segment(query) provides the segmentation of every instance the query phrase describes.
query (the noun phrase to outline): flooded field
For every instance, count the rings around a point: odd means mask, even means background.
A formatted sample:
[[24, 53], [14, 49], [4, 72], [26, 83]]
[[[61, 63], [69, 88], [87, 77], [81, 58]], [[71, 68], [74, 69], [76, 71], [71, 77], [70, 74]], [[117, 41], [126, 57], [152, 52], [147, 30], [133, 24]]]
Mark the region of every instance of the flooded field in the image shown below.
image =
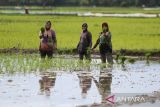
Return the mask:
[[0, 55], [0, 99], [1, 107], [51, 107], [115, 107], [140, 107], [144, 106], [147, 107], [159, 107], [160, 103], [160, 63], [155, 61], [151, 61], [147, 64], [145, 60], [138, 60], [132, 64], [126, 61], [124, 65], [118, 64], [115, 62], [114, 66], [105, 65], [101, 65], [100, 59], [94, 59], [90, 62], [85, 61], [80, 63], [77, 58], [72, 58], [65, 56], [59, 56], [50, 60], [41, 60], [38, 55]]

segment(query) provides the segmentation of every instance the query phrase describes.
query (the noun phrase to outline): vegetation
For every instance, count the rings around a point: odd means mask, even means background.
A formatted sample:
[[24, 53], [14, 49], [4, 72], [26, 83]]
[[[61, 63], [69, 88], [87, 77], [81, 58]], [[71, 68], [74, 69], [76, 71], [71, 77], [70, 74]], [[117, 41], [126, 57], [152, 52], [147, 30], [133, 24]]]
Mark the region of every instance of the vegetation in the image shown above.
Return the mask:
[[9, 74], [13, 74], [18, 72], [31, 73], [33, 72], [34, 73], [41, 71], [45, 71], [49, 69], [52, 69], [54, 71], [69, 71], [69, 72], [85, 70], [89, 68], [90, 66], [94, 67], [94, 69], [99, 67], [102, 64], [98, 64], [97, 60], [93, 60], [92, 63], [87, 62], [89, 61], [84, 61], [84, 63], [83, 63], [77, 59], [73, 58], [66, 58], [62, 56], [55, 56], [55, 58], [51, 59], [42, 59], [36, 54], [28, 54], [24, 55], [20, 54], [0, 54], [0, 74], [4, 73]]
[[101, 32], [101, 23], [105, 21], [109, 23], [110, 27], [110, 31], [112, 32], [112, 37], [113, 49], [116, 50], [124, 49], [137, 50], [143, 49], [144, 50], [149, 50], [160, 49], [160, 29], [160, 25], [159, 27], [160, 22], [159, 18], [122, 18], [100, 17], [84, 17], [68, 16], [64, 16], [34, 15], [0, 15], [0, 38], [1, 36], [0, 43], [0, 48], [14, 48], [12, 47], [23, 49], [38, 49], [39, 45], [39, 41], [38, 35], [40, 28], [44, 25], [47, 20], [51, 20], [51, 21], [53, 25], [53, 29], [56, 31], [58, 43], [58, 49], [75, 49], [79, 40], [81, 30], [81, 26], [83, 22], [87, 22], [89, 26], [89, 30], [92, 32], [93, 38], [93, 43], [95, 43], [98, 36], [99, 32]]
[[1, 0], [0, 6], [1, 5], [33, 5], [48, 6], [46, 5], [55, 6], [124, 6], [122, 7], [131, 6], [143, 6], [141, 5], [146, 6], [160, 6], [160, 1], [158, 0]]
[[[28, 6], [29, 12], [86, 12], [101, 13], [112, 13], [110, 14], [119, 13], [141, 13], [154, 14], [158, 14], [160, 13], [160, 9], [158, 8], [145, 8], [129, 7], [53, 7], [49, 6], [45, 7], [37, 6]], [[10, 6], [0, 6], [0, 13], [3, 12], [24, 12], [24, 8], [26, 7], [23, 6], [16, 6], [18, 7]]]

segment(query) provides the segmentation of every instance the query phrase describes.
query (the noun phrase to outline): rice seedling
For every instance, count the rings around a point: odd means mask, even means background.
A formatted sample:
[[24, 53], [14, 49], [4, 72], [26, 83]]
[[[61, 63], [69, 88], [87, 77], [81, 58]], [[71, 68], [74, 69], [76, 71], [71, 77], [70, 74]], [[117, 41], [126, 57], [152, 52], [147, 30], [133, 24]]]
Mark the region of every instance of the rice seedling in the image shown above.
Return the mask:
[[115, 59], [117, 64], [118, 63], [120, 63], [118, 61], [120, 56], [119, 52], [118, 54], [117, 52]]
[[85, 69], [91, 65], [96, 66], [98, 66], [96, 62], [94, 62], [90, 63], [90, 62], [85, 60], [84, 62], [80, 62], [78, 61], [80, 60], [71, 58], [69, 59], [57, 57], [52, 59], [43, 59], [39, 58], [39, 56], [35, 54], [21, 55], [23, 54], [10, 54], [9, 57], [5, 54], [1, 54], [0, 57], [1, 62], [0, 63], [0, 72], [2, 73], [13, 74], [18, 72], [25, 73], [30, 73], [35, 72], [33, 73], [40, 71], [45, 71], [49, 69], [51, 69], [55, 71], [57, 70], [58, 71], [62, 70], [63, 71], [77, 71]]
[[146, 53], [145, 55], [146, 59], [146, 63], [149, 64], [149, 59], [151, 55], [151, 53]]
[[129, 58], [128, 61], [129, 63], [134, 64], [135, 63], [135, 59], [131, 58]]
[[120, 64], [124, 65], [126, 60], [128, 59], [124, 56], [122, 56], [120, 58], [121, 60]]
[[0, 38], [1, 36], [0, 43], [0, 48], [13, 48], [28, 49], [38, 49], [39, 45], [39, 41], [40, 41], [38, 37], [39, 29], [44, 25], [47, 20], [51, 20], [53, 29], [55, 29], [57, 36], [58, 45], [58, 49], [63, 50], [68, 50], [73, 51], [76, 47], [79, 40], [81, 29], [81, 25], [83, 22], [87, 22], [89, 26], [89, 29], [92, 33], [93, 39], [93, 43], [95, 43], [97, 38], [98, 38], [99, 32], [101, 32], [101, 23], [107, 21], [109, 24], [112, 35], [112, 38], [113, 50], [127, 49], [134, 50], [152, 50], [156, 49], [159, 50], [160, 48], [160, 35], [159, 37], [160, 32], [160, 28], [159, 24], [160, 22], [159, 18], [122, 18], [100, 17], [87, 17], [65, 16], [60, 16], [40, 15], [42, 16], [34, 15], [1, 15], [0, 18], [0, 25], [3, 27], [0, 27]]

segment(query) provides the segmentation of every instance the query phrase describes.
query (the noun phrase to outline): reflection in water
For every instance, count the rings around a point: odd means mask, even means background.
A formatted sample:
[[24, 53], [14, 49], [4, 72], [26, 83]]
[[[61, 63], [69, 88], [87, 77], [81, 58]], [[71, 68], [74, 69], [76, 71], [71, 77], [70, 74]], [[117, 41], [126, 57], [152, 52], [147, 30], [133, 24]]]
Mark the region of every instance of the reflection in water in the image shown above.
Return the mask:
[[112, 67], [108, 67], [107, 69], [106, 64], [104, 67], [104, 65], [100, 67], [100, 73], [98, 77], [99, 77], [97, 81], [95, 77], [94, 79], [94, 77], [91, 73], [90, 68], [89, 66], [86, 71], [82, 72], [83, 71], [79, 72], [79, 74], [78, 75], [80, 87], [82, 91], [81, 93], [83, 98], [86, 98], [87, 94], [87, 93], [91, 87], [92, 83], [92, 78], [95, 83], [99, 93], [101, 96], [101, 101], [102, 103], [106, 103], [106, 97], [110, 95], [111, 94], [111, 90], [112, 76], [111, 71], [112, 73]]
[[[37, 77], [37, 72], [31, 73], [26, 72], [25, 76], [21, 71], [17, 76], [16, 74], [10, 75], [7, 74], [9, 72], [5, 72], [6, 74], [0, 74], [0, 95], [1, 95], [0, 99], [1, 107], [10, 107], [12, 104], [12, 107], [69, 107], [73, 107], [77, 106], [86, 107], [93, 105], [92, 107], [107, 107], [109, 103], [105, 100], [111, 93], [121, 93], [119, 94], [132, 93], [136, 95], [144, 96], [147, 102], [151, 102], [156, 101], [156, 102], [151, 105], [149, 106], [156, 107], [160, 107], [155, 105], [157, 101], [158, 105], [159, 103], [160, 95], [159, 91], [160, 87], [160, 72], [160, 68], [159, 63], [154, 62], [150, 62], [150, 66], [146, 65], [145, 61], [136, 61], [136, 64], [126, 64], [125, 67], [129, 72], [123, 72], [121, 65], [114, 65], [113, 69], [108, 67], [104, 67], [100, 68], [98, 64], [98, 66], [93, 65], [87, 68], [83, 67], [84, 71], [79, 71], [81, 72], [75, 71], [71, 72], [63, 71], [48, 70], [44, 73], [43, 71], [39, 72], [41, 75]], [[151, 93], [157, 91], [159, 92], [152, 95], [148, 95], [147, 93]], [[42, 95], [37, 95], [37, 90], [40, 90]], [[50, 97], [46, 97], [46, 95], [50, 95]], [[137, 103], [133, 104], [134, 107]], [[119, 104], [119, 102], [118, 102], [114, 104]], [[141, 107], [146, 105], [140, 105]], [[54, 92], [53, 90], [54, 87]]]
[[41, 94], [46, 94], [44, 95], [50, 96], [50, 92], [51, 94], [50, 89], [55, 86], [56, 77], [56, 73], [52, 72], [45, 72], [44, 74], [43, 72], [41, 79], [39, 81]]
[[112, 68], [110, 67], [111, 68], [106, 68], [106, 66], [102, 66], [100, 69], [99, 81], [97, 81], [94, 77], [94, 81], [98, 89], [99, 93], [101, 96], [101, 101], [102, 103], [106, 103], [106, 99], [111, 93], [111, 89], [112, 77], [112, 73], [111, 75]]
[[121, 67], [122, 71], [127, 71], [127, 66], [126, 68], [125, 64], [123, 64], [121, 65], [122, 69]]
[[79, 72], [79, 74], [78, 75], [80, 87], [82, 91], [81, 90], [81, 94], [82, 98], [86, 98], [87, 94], [87, 93], [91, 87], [92, 82], [92, 78], [90, 70], [90, 67], [88, 66], [86, 71], [82, 72], [83, 71]]

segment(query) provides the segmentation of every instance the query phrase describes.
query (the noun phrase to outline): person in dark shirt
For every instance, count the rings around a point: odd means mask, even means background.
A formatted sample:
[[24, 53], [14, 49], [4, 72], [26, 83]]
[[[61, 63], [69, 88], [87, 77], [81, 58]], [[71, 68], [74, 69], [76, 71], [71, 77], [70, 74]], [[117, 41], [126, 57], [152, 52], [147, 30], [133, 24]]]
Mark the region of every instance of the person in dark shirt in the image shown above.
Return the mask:
[[95, 45], [94, 46], [92, 49], [93, 51], [97, 46], [99, 43], [99, 49], [102, 63], [106, 63], [106, 57], [109, 64], [113, 64], [112, 50], [112, 46], [111, 35], [112, 37], [110, 30], [109, 32], [109, 28], [108, 23], [104, 22], [102, 25], [102, 32], [100, 33]]
[[83, 30], [80, 37], [80, 40], [77, 46], [78, 51], [80, 60], [83, 60], [84, 55], [87, 60], [91, 60], [91, 56], [90, 52], [92, 45], [92, 36], [91, 32], [88, 31], [88, 27], [87, 23], [83, 23], [82, 26], [82, 30]]
[[51, 29], [51, 22], [49, 21], [47, 21], [45, 27], [45, 29], [43, 28], [42, 27], [39, 35], [40, 40], [41, 38], [39, 50], [40, 52], [41, 58], [45, 58], [47, 54], [48, 58], [52, 58], [53, 54], [53, 50], [57, 49], [57, 43], [55, 31]]

